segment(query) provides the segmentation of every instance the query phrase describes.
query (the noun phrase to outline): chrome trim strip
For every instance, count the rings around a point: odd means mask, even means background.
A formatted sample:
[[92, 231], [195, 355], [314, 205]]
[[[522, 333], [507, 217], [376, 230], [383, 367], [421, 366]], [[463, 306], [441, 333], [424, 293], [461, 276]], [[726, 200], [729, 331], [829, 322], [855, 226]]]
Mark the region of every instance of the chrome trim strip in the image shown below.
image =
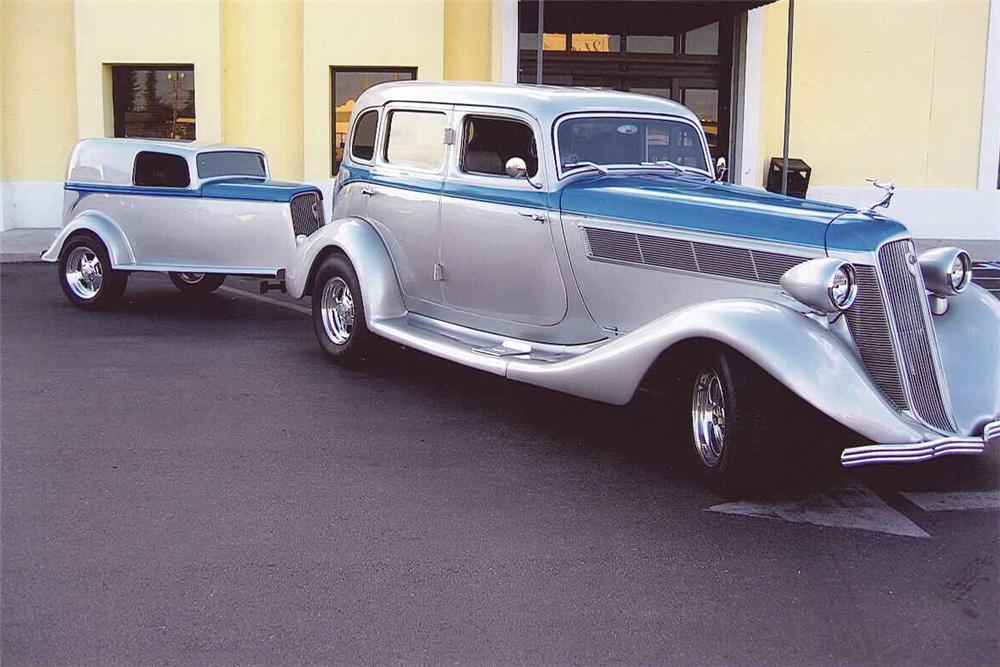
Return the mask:
[[948, 455], [975, 455], [984, 453], [986, 446], [1000, 446], [1000, 419], [986, 424], [982, 437], [946, 437], [926, 442], [901, 444], [878, 444], [847, 448], [841, 454], [842, 467], [852, 467], [864, 465], [891, 463], [917, 463]]

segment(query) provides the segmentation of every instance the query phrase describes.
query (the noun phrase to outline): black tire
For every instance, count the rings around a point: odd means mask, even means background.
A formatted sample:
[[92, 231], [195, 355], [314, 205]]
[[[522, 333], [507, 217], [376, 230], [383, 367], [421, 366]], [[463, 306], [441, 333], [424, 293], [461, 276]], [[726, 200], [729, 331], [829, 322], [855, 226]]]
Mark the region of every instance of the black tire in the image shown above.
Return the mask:
[[[794, 410], [796, 398], [751, 361], [733, 351], [708, 350], [689, 366], [682, 396], [687, 398], [686, 448], [691, 465], [700, 479], [713, 490], [726, 497], [765, 496], [779, 490], [785, 477], [788, 420], [782, 418], [782, 411]], [[716, 383], [721, 393], [722, 412], [714, 420], [700, 419], [706, 412], [699, 401], [705, 398], [704, 387]], [[723, 424], [721, 446], [718, 451], [704, 445], [714, 440], [705, 436], [718, 433], [710, 424]], [[699, 437], [699, 424], [704, 434]]]
[[225, 274], [181, 273], [170, 272], [168, 275], [175, 286], [182, 292], [193, 294], [208, 294], [218, 289], [224, 282], [226, 278]]
[[[312, 289], [312, 316], [315, 335], [322, 350], [334, 362], [344, 365], [358, 365], [368, 360], [376, 347], [375, 335], [370, 332], [366, 324], [364, 303], [357, 275], [350, 261], [343, 255], [336, 253], [325, 258], [315, 273]], [[345, 307], [344, 297], [350, 300], [350, 305]], [[344, 307], [343, 311], [337, 309], [338, 304]]]
[[114, 305], [122, 296], [126, 288], [128, 273], [112, 269], [109, 254], [104, 244], [96, 235], [89, 233], [80, 233], [72, 236], [66, 241], [61, 252], [58, 267], [60, 284], [64, 293], [71, 303], [83, 309], [94, 310], [108, 308]]

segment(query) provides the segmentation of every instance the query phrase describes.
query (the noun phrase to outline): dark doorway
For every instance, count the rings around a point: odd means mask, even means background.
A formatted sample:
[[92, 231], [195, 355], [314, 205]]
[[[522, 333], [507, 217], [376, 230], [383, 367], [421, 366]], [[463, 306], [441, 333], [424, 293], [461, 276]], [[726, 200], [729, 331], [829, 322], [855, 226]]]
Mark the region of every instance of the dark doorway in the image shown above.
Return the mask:
[[[679, 101], [695, 112], [705, 128], [713, 158], [729, 155], [735, 17], [748, 6], [762, 3], [708, 2], [545, 0], [543, 50], [543, 84], [603, 88], [654, 95]], [[537, 20], [538, 4], [536, 0], [519, 0], [519, 83], [536, 83]]]

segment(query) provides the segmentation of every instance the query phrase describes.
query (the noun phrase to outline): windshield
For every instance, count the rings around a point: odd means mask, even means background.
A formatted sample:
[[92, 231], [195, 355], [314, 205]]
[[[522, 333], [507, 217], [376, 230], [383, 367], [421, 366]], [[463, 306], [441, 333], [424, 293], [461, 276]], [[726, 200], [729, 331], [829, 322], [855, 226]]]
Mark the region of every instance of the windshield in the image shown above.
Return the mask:
[[685, 122], [669, 119], [622, 116], [572, 117], [558, 125], [557, 140], [562, 170], [576, 163], [591, 163], [603, 166], [675, 166], [709, 172], [701, 136], [696, 128]]
[[198, 176], [202, 179], [224, 176], [247, 176], [265, 178], [266, 174], [263, 156], [258, 153], [241, 151], [213, 151], [198, 154], [197, 159]]

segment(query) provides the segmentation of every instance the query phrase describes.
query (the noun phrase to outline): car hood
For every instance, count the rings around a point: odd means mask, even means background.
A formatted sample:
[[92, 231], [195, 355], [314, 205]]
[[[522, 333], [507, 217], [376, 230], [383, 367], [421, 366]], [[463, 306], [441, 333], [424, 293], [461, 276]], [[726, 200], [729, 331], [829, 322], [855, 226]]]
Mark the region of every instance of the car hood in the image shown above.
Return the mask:
[[859, 212], [848, 206], [778, 195], [762, 190], [669, 173], [657, 174], [614, 174], [581, 178], [564, 186], [560, 193], [560, 208], [564, 213], [616, 219], [658, 226], [835, 250], [873, 250], [883, 241], [906, 231], [904, 226], [891, 219]]

